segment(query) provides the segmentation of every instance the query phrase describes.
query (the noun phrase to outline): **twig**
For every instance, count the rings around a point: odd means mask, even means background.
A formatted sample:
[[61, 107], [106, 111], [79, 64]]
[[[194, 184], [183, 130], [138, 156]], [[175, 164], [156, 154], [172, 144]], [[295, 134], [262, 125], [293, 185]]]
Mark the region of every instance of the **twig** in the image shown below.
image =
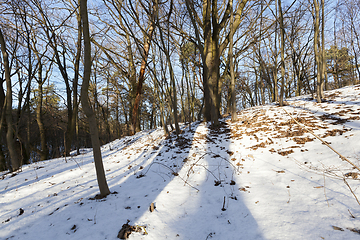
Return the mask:
[[357, 197], [353, 191], [352, 190], [350, 186], [344, 177], [343, 179], [345, 183], [348, 187], [351, 192], [354, 196], [359, 205], [360, 205], [360, 203]]
[[166, 165], [162, 163], [156, 162], [152, 162], [154, 163], [151, 163], [149, 167], [145, 173], [145, 174], [142, 175], [146, 175], [150, 169], [153, 164], [158, 164], [169, 169], [171, 172], [172, 170], [172, 172], [174, 176], [178, 176], [183, 182], [184, 180], [184, 183], [188, 185], [198, 191], [200, 191], [199, 189], [195, 187], [188, 183], [188, 182], [178, 175], [179, 174], [172, 169]]
[[355, 218], [355, 216], [351, 213], [349, 209], [348, 210], [352, 218]]
[[187, 179], [189, 179], [191, 170], [192, 170], [194, 166], [196, 166], [199, 161], [203, 158], [204, 158], [204, 156], [208, 153], [204, 153], [202, 156], [201, 155], [197, 161], [196, 159], [196, 162], [192, 164], [188, 171], [187, 175]]
[[75, 161], [75, 162], [81, 171], [81, 168], [77, 161], [73, 158], [69, 158], [74, 161]]
[[344, 161], [346, 161], [354, 167], [359, 171], [360, 171], [360, 168], [353, 163], [345, 157], [338, 152], [327, 143], [318, 136], [312, 131], [306, 128], [306, 126], [301, 124], [296, 120], [283, 108], [283, 109], [292, 119], [297, 124], [302, 128], [311, 134], [319, 140], [337, 154], [338, 154], [340, 158]]
[[325, 173], [323, 174], [324, 178], [324, 193], [326, 201], [327, 201], [328, 207], [330, 207], [326, 193], [325, 179]]
[[225, 204], [226, 197], [224, 196], [223, 206], [221, 210], [224, 211], [226, 211]]
[[210, 171], [210, 170], [203, 165], [200, 165], [196, 164], [196, 166], [201, 166], [202, 167], [210, 173], [216, 180], [216, 181], [220, 181], [214, 174], [214, 173]]
[[96, 224], [96, 220], [97, 210], [97, 208], [94, 216], [94, 224]]

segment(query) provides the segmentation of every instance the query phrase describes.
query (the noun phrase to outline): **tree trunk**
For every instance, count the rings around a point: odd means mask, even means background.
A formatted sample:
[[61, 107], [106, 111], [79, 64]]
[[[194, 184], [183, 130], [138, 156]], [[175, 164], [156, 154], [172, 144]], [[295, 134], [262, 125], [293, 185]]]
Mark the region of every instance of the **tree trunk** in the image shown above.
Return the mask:
[[[214, 1], [208, 0], [203, 1], [204, 37], [204, 50], [203, 57], [204, 55], [203, 72], [204, 98], [205, 103], [204, 110], [204, 121], [211, 121], [215, 128], [219, 124], [218, 119], [216, 105], [216, 97], [218, 84], [219, 72], [219, 62], [217, 58], [218, 48], [218, 42], [219, 36], [216, 35], [216, 29], [212, 31], [211, 21], [212, 7], [212, 2]], [[212, 24], [215, 26], [216, 22]]]
[[84, 47], [84, 69], [83, 82], [81, 90], [81, 102], [89, 123], [91, 139], [93, 150], [94, 161], [96, 170], [97, 178], [98, 183], [100, 192], [100, 197], [106, 197], [110, 192], [107, 183], [101, 155], [99, 136], [98, 129], [94, 112], [91, 108], [88, 98], [89, 84], [91, 72], [91, 49], [89, 28], [87, 8], [87, 0], [80, 0], [80, 13], [83, 25]]
[[316, 83], [317, 89], [316, 87], [317, 97], [317, 102], [320, 103], [322, 102], [321, 97], [321, 64], [320, 57], [321, 59], [319, 48], [319, 37], [320, 29], [319, 31], [320, 19], [320, 13], [318, 0], [313, 0], [315, 13], [314, 26], [314, 49], [316, 64], [316, 75], [317, 79]]
[[20, 167], [20, 163], [18, 154], [16, 150], [15, 141], [16, 141], [16, 137], [14, 134], [12, 115], [12, 86], [10, 74], [10, 69], [7, 51], [6, 52], [6, 47], [5, 42], [1, 29], [0, 30], [0, 38], [1, 50], [3, 57], [5, 73], [6, 87], [6, 97], [5, 102], [6, 100], [5, 109], [5, 118], [7, 125], [7, 130], [6, 139], [11, 161], [11, 167], [12, 171], [17, 171]]
[[[7, 170], [7, 166], [5, 157], [3, 152], [1, 148], [0, 149], [0, 171], [4, 171]], [[0, 144], [2, 144], [1, 141]]]
[[[67, 116], [69, 117], [67, 126], [65, 142], [65, 152], [66, 156], [70, 156], [71, 146], [74, 139], [74, 135], [76, 135], [76, 124], [78, 112], [78, 89], [77, 91], [78, 86], [79, 72], [80, 67], [81, 51], [81, 45], [82, 32], [81, 21], [80, 12], [77, 16], [78, 28], [77, 33], [78, 35], [76, 47], [76, 52], [74, 68], [74, 77], [72, 89], [73, 93], [73, 103], [72, 105], [73, 109], [68, 113], [71, 113]], [[75, 141], [75, 143], [77, 138], [76, 136]]]
[[278, 0], [279, 14], [281, 37], [281, 79], [281, 85], [279, 101], [279, 105], [282, 106], [283, 106], [284, 93], [285, 77], [285, 56], [284, 58], [285, 52], [285, 30], [284, 25], [282, 8], [281, 4], [281, 0]]
[[[177, 99], [177, 93], [175, 80], [175, 76], [172, 65], [172, 62], [169, 51], [165, 43], [163, 33], [161, 26], [158, 26], [159, 31], [160, 35], [161, 45], [162, 43], [162, 49], [165, 54], [167, 63], [169, 70], [173, 96], [172, 95], [171, 107], [173, 111], [173, 115], [175, 126], [176, 135], [180, 135], [180, 128], [178, 122], [178, 118]], [[159, 21], [158, 16], [156, 16], [157, 21]], [[170, 34], [169, 31], [168, 34]], [[168, 18], [170, 17], [169, 15]], [[169, 30], [169, 25], [168, 28]]]
[[4, 171], [7, 170], [6, 161], [5, 157], [2, 150], [2, 145], [5, 144], [2, 139], [4, 139], [7, 137], [3, 137], [3, 130], [2, 132], [4, 122], [5, 114], [3, 111], [4, 110], [5, 96], [4, 90], [3, 87], [3, 80], [0, 80], [0, 171]]
[[[220, 44], [220, 33], [225, 27], [230, 15], [229, 5], [226, 9], [223, 18], [224, 19], [219, 19], [218, 10], [218, 4], [217, 0], [204, 0], [202, 6], [202, 23], [199, 23], [199, 18], [194, 6], [190, 0], [185, 0], [186, 7], [191, 19], [191, 22], [194, 28], [198, 47], [200, 51], [203, 65], [203, 77], [204, 103], [205, 107], [204, 112], [204, 120], [212, 122], [213, 127], [217, 127], [219, 125], [221, 94], [220, 96], [219, 81], [219, 75], [220, 57], [225, 48], [228, 46], [230, 39], [230, 34], [226, 32], [224, 41]], [[248, 0], [242, 0], [237, 9], [234, 22], [232, 26], [234, 32], [237, 29], [242, 21], [242, 12]], [[204, 41], [201, 41], [198, 25], [203, 29], [203, 35]]]
[[[38, 86], [39, 90], [38, 95], [38, 104], [36, 110], [36, 120], [39, 128], [40, 140], [41, 147], [40, 154], [40, 161], [43, 161], [48, 159], [48, 155], [49, 151], [47, 146], [46, 137], [46, 131], [43, 123], [42, 114], [43, 93], [43, 89], [42, 72], [42, 65], [43, 64], [39, 63], [38, 76]], [[40, 58], [39, 61], [41, 60]]]
[[327, 80], [326, 77], [327, 77], [326, 70], [326, 65], [325, 46], [325, 8], [324, 4], [325, 6], [324, 0], [320, 0], [322, 1], [322, 18], [321, 37], [322, 35], [321, 44], [321, 76], [320, 93], [320, 97], [323, 98], [324, 98], [324, 86]]
[[230, 0], [230, 7], [231, 11], [230, 22], [230, 34], [229, 53], [230, 75], [231, 80], [230, 81], [230, 90], [231, 98], [230, 105], [231, 121], [234, 122], [238, 120], [236, 110], [236, 98], [235, 79], [234, 65], [233, 52], [233, 38], [234, 32], [233, 23], [234, 19], [233, 8], [233, 0]]
[[[275, 33], [274, 56], [275, 54], [274, 59], [273, 75], [274, 86], [273, 90], [274, 90], [273, 96], [273, 100], [274, 102], [278, 102], [279, 101], [278, 84], [278, 78], [277, 74], [278, 66], [278, 54], [277, 45], [278, 25], [278, 21], [276, 21], [275, 24], [275, 30], [274, 35]], [[276, 13], [278, 13], [278, 9], [277, 11], [278, 6], [277, 1], [275, 1]]]
[[154, 18], [157, 13], [157, 9], [158, 5], [153, 2], [153, 12], [152, 19], [150, 22], [150, 26], [147, 34], [146, 39], [144, 46], [144, 53], [142, 54], [142, 58], [139, 76], [136, 93], [133, 110], [132, 113], [132, 134], [134, 134], [138, 131], [140, 131], [139, 118], [139, 108], [141, 99], [142, 89], [145, 78], [144, 78], [146, 66], [147, 66], [147, 60], [150, 49], [153, 34], [155, 27], [155, 23]]
[[[136, 82], [136, 70], [135, 66], [133, 53], [132, 46], [129, 35], [127, 33], [126, 37], [127, 43], [127, 50], [129, 65], [128, 69], [129, 75], [129, 80], [131, 88], [131, 89], [129, 93], [130, 100], [129, 103], [129, 108], [130, 110], [128, 111], [129, 115], [129, 119], [132, 125], [133, 113], [132, 109], [133, 110], [135, 103], [137, 87]], [[127, 128], [129, 128], [129, 124], [127, 122]], [[127, 118], [127, 116], [124, 117]], [[133, 129], [132, 126], [131, 129]]]

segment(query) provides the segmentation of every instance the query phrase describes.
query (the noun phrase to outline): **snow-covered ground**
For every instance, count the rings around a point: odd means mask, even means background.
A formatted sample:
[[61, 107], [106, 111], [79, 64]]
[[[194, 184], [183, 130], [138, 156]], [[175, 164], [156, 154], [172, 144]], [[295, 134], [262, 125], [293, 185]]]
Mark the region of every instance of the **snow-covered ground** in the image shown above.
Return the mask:
[[[84, 149], [81, 155], [35, 163], [24, 167], [18, 174], [1, 174], [0, 187], [0, 239], [116, 239], [123, 224], [146, 226], [146, 232], [133, 232], [128, 239], [160, 240], [165, 239], [224, 240], [257, 239], [360, 239], [360, 207], [353, 193], [360, 198], [358, 171], [351, 165], [343, 160], [326, 145], [298, 125], [286, 112], [321, 138], [330, 146], [356, 165], [360, 167], [360, 85], [326, 92], [327, 102], [319, 104], [305, 96], [289, 99], [285, 107], [269, 105], [247, 109], [239, 113], [239, 122], [231, 123], [229, 119], [222, 119], [220, 130], [211, 130], [206, 123], [195, 123], [184, 126], [180, 139], [173, 138], [165, 139], [162, 129], [140, 132], [134, 136], [122, 138], [102, 147], [102, 154], [108, 182], [112, 194], [101, 200], [89, 200], [99, 192], [96, 179], [91, 149]], [[155, 211], [149, 212], [149, 205], [155, 203]]]

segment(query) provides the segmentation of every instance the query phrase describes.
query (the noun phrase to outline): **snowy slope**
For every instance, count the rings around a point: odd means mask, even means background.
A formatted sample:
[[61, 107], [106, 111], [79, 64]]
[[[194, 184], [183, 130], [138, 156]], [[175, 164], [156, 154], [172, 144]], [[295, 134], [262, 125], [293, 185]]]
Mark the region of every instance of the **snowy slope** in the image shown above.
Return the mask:
[[[360, 207], [345, 181], [344, 177], [355, 195], [360, 197], [359, 182], [356, 178], [358, 172], [347, 162], [342, 160], [331, 149], [298, 125], [286, 112], [317, 135], [356, 166], [360, 166], [360, 85], [326, 92], [327, 102], [319, 104], [305, 96], [289, 99], [285, 107], [269, 105], [247, 109], [239, 113], [239, 122], [231, 123], [229, 119], [222, 119], [220, 130], [211, 130], [206, 123], [194, 123], [183, 127], [181, 138], [165, 138], [161, 129], [146, 131], [113, 142], [102, 147], [103, 159], [109, 186], [113, 193], [103, 200], [90, 200], [98, 191], [91, 149], [83, 149], [82, 155], [51, 160], [24, 166], [21, 172], [13, 175], [3, 173], [0, 182], [0, 239], [116, 239], [123, 224], [146, 226], [147, 236], [137, 232], [132, 233], [129, 239], [159, 240], [164, 239], [235, 239], [360, 239]], [[150, 203], [155, 203], [155, 211], [149, 212]]]

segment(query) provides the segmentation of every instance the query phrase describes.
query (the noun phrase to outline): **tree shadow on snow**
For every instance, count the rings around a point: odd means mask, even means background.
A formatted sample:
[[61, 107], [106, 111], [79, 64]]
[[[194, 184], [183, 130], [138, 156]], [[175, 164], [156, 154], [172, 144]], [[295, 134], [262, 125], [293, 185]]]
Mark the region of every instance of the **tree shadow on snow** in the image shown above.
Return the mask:
[[[258, 224], [247, 207], [241, 194], [239, 184], [236, 180], [236, 175], [241, 174], [239, 166], [236, 166], [235, 159], [231, 150], [230, 143], [230, 128], [224, 120], [220, 128], [216, 130], [208, 129], [205, 123], [199, 125], [193, 138], [192, 145], [184, 165], [177, 175], [167, 186], [163, 187], [164, 190], [158, 198], [157, 204], [158, 208], [154, 213], [146, 213], [138, 220], [139, 224], [146, 223], [147, 219], [157, 225], [149, 227], [149, 237], [152, 235], [151, 239], [176, 239], [177, 236], [181, 239], [264, 239], [258, 228]], [[183, 183], [181, 188], [178, 187], [180, 183], [185, 181], [187, 184]]]

